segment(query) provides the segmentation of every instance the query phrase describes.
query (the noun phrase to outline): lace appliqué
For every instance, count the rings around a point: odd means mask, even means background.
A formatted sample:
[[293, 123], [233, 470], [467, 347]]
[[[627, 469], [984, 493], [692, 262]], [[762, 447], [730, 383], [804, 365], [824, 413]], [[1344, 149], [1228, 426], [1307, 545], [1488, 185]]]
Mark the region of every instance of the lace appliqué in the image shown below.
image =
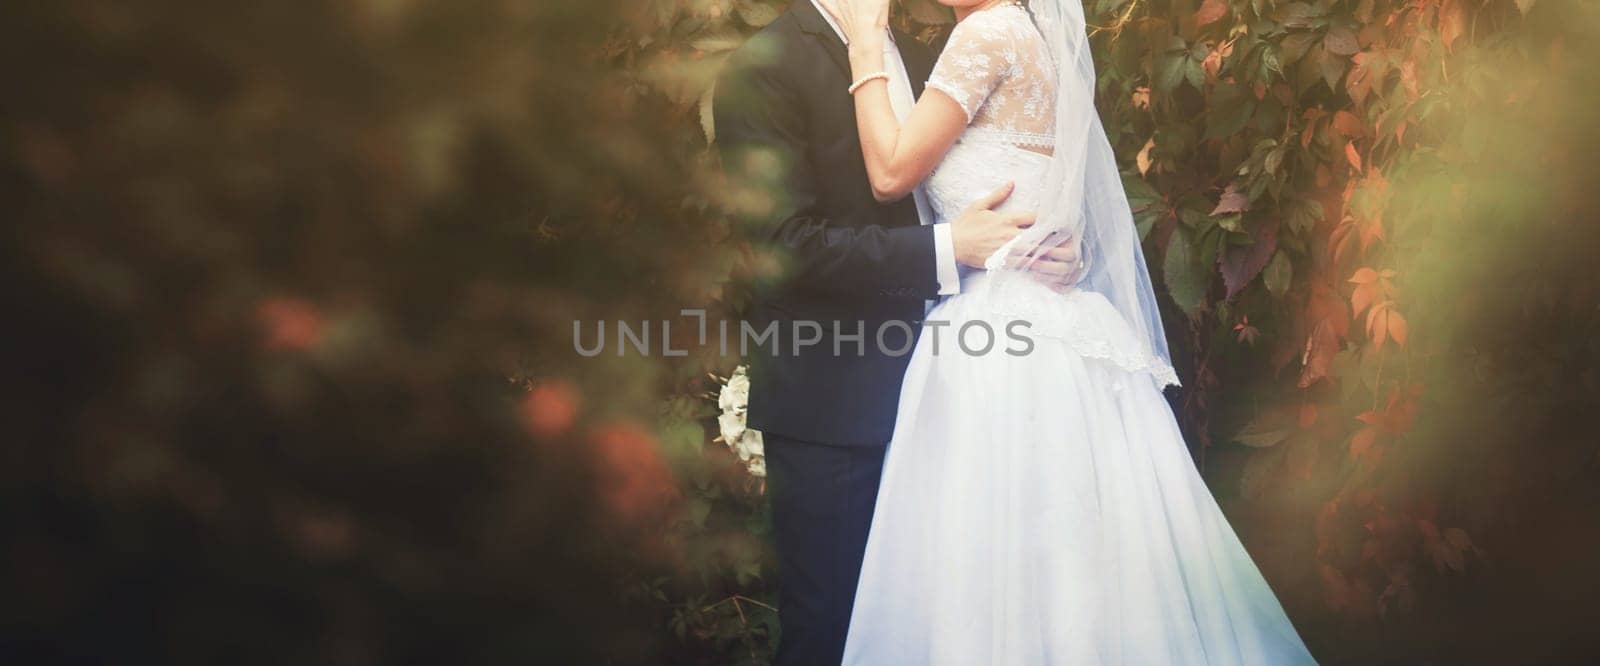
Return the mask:
[[958, 104], [966, 114], [971, 129], [986, 129], [1035, 138], [1024, 147], [1053, 147], [1053, 138], [1048, 145], [1037, 142], [1039, 137], [1053, 137], [1055, 83], [1054, 67], [1043, 39], [1024, 8], [1007, 4], [976, 12], [956, 26], [927, 83], [927, 88], [940, 91]]

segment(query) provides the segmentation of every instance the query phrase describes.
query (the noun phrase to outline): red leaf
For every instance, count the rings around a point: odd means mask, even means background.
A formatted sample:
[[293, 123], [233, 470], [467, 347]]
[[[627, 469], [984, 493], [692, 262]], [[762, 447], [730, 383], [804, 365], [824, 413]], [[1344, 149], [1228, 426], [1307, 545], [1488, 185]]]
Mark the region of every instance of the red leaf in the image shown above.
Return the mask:
[[1214, 216], [1242, 212], [1249, 209], [1249, 200], [1245, 193], [1239, 191], [1237, 182], [1231, 182], [1225, 189], [1219, 200], [1218, 204], [1210, 214]]
[[575, 386], [570, 382], [560, 379], [541, 382], [523, 400], [519, 410], [523, 426], [534, 435], [548, 438], [562, 435], [574, 425], [579, 408], [580, 396]]
[[1381, 349], [1387, 340], [1389, 329], [1387, 323], [1387, 315], [1390, 303], [1386, 302], [1373, 307], [1368, 314], [1367, 331], [1377, 349]]
[[1402, 86], [1407, 96], [1408, 101], [1415, 103], [1420, 97], [1419, 87], [1416, 72], [1415, 62], [1411, 60], [1407, 60], [1400, 65]]
[[1347, 159], [1357, 173], [1362, 170], [1362, 160], [1353, 142], [1348, 142], [1345, 151]]
[[1365, 134], [1364, 128], [1360, 119], [1351, 112], [1344, 110], [1340, 110], [1334, 114], [1332, 122], [1333, 127], [1341, 134], [1346, 137], [1358, 137]]
[[1403, 347], [1405, 344], [1408, 333], [1408, 326], [1406, 321], [1401, 314], [1391, 308], [1388, 317], [1388, 332], [1390, 337], [1394, 340], [1396, 344]]
[[1459, 1], [1447, 0], [1439, 11], [1439, 28], [1440, 37], [1447, 51], [1451, 49], [1453, 42], [1465, 32], [1466, 18], [1464, 9]]
[[1371, 89], [1372, 81], [1371, 71], [1364, 61], [1367, 54], [1363, 52], [1355, 55], [1352, 59], [1354, 63], [1345, 81], [1347, 92], [1357, 106], [1361, 105]]
[[1359, 458], [1368, 453], [1372, 448], [1376, 441], [1378, 430], [1374, 427], [1369, 426], [1363, 428], [1352, 437], [1350, 450], [1352, 457]]
[[1204, 26], [1219, 20], [1228, 13], [1228, 4], [1223, 0], [1204, 0], [1196, 15], [1196, 23], [1197, 27]]
[[1351, 298], [1352, 314], [1358, 316], [1363, 312], [1377, 300], [1377, 289], [1375, 283], [1367, 283], [1359, 285], [1353, 292]]
[[633, 423], [621, 422], [598, 427], [589, 434], [590, 448], [600, 485], [600, 496], [616, 518], [632, 523], [648, 517], [659, 510], [674, 493], [673, 480], [654, 437], [645, 429]]
[[1219, 258], [1220, 269], [1227, 291], [1227, 298], [1231, 299], [1262, 272], [1277, 248], [1278, 224], [1276, 220], [1267, 220], [1255, 228], [1254, 241], [1251, 246], [1229, 246]]
[[264, 346], [271, 349], [305, 350], [315, 346], [322, 340], [325, 329], [325, 318], [317, 306], [306, 300], [292, 297], [276, 297], [263, 300], [257, 305], [256, 314], [264, 333]]

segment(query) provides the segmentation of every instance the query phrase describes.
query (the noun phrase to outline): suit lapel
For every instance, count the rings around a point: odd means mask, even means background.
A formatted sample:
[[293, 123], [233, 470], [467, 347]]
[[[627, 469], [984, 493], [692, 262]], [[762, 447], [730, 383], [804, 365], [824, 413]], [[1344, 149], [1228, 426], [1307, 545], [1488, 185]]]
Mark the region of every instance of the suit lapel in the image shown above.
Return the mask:
[[[801, 30], [818, 41], [847, 80], [851, 77], [851, 70], [846, 46], [811, 0], [794, 0], [789, 11], [794, 14]], [[929, 49], [909, 35], [896, 29], [893, 32], [895, 42], [905, 66], [914, 97], [920, 97], [924, 89], [924, 84], [931, 74], [934, 55]]]
[[846, 46], [810, 0], [795, 0], [792, 4], [790, 10], [795, 16], [802, 31], [807, 33], [820, 42], [830, 58], [838, 67], [847, 80], [850, 76], [850, 67]]

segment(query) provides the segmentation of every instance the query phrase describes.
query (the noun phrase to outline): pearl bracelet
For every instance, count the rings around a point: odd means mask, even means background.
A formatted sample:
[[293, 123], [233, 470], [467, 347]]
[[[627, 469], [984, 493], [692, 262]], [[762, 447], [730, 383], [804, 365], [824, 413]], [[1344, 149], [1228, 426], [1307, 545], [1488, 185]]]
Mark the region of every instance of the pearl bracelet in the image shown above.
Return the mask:
[[864, 76], [857, 80], [849, 86], [848, 93], [852, 95], [858, 91], [864, 85], [876, 79], [882, 79], [886, 81], [889, 79], [889, 74], [885, 71], [879, 71]]

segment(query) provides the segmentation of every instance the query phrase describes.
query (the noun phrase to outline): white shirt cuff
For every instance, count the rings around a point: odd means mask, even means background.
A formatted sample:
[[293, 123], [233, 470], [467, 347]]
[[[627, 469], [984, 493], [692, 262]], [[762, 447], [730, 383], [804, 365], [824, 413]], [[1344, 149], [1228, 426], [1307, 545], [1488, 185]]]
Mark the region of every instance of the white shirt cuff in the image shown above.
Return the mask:
[[960, 276], [957, 263], [955, 259], [952, 232], [948, 223], [933, 224], [937, 281], [938, 285], [938, 295], [943, 296], [954, 295], [960, 293]]

